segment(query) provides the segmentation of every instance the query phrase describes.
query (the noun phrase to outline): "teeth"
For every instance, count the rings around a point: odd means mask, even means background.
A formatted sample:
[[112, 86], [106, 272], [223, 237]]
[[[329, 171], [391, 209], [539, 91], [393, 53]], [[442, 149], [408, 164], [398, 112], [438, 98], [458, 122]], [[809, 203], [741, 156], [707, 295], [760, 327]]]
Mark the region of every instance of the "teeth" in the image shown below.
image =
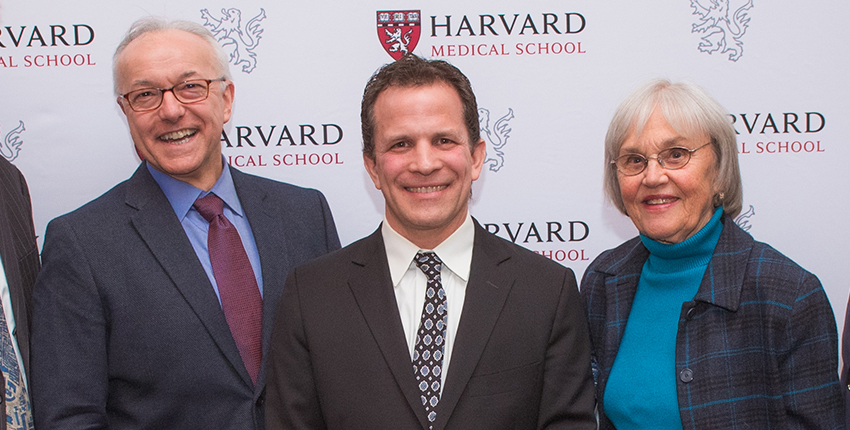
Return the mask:
[[179, 140], [192, 135], [197, 131], [189, 129], [181, 130], [163, 135], [160, 138], [160, 140], [168, 141]]
[[655, 205], [668, 203], [673, 201], [676, 199], [672, 198], [666, 198], [662, 199], [655, 199], [647, 200], [646, 203], [651, 205]]
[[406, 188], [408, 191], [416, 193], [427, 193], [440, 191], [446, 188], [448, 186], [444, 185], [440, 185], [442, 186], [424, 187], [410, 187]]

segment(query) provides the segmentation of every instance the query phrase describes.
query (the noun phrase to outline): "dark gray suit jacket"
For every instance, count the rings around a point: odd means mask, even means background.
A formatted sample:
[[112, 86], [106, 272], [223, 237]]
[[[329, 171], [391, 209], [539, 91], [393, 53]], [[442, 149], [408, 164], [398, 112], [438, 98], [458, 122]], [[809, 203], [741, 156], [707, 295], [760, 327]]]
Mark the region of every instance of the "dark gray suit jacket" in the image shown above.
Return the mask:
[[[263, 364], [255, 387], [242, 363], [216, 295], [172, 207], [143, 163], [131, 178], [76, 211], [53, 220], [48, 226], [43, 255], [44, 267], [35, 286], [32, 353], [32, 387], [36, 424], [38, 429], [262, 429], [265, 371]], [[263, 344], [266, 357], [273, 315], [288, 272], [300, 264], [340, 247], [329, 208], [321, 193], [245, 174], [231, 168], [234, 185], [253, 232], [261, 260], [264, 289]]]
[[[549, 428], [595, 429], [593, 390], [589, 359], [589, 338], [573, 271], [484, 231], [476, 222], [471, 271], [458, 330], [434, 429], [526, 429]], [[268, 373], [267, 424], [268, 429], [428, 429], [391, 282], [381, 230], [339, 251], [300, 267], [289, 276], [274, 327]]]
[[[40, 265], [33, 224], [30, 198], [26, 182], [19, 170], [4, 158], [0, 156], [0, 253], [10, 293], [12, 307], [16, 324], [15, 335], [22, 358], [25, 372], [29, 376], [29, 331], [31, 316], [32, 290]], [[0, 429], [6, 429], [5, 396], [0, 396]], [[5, 385], [0, 373], [0, 381]]]
[[850, 429], [850, 303], [848, 303], [845, 316], [845, 321], [842, 336], [842, 352], [843, 368], [841, 374], [841, 390], [843, 394], [845, 403], [845, 424], [846, 428]]

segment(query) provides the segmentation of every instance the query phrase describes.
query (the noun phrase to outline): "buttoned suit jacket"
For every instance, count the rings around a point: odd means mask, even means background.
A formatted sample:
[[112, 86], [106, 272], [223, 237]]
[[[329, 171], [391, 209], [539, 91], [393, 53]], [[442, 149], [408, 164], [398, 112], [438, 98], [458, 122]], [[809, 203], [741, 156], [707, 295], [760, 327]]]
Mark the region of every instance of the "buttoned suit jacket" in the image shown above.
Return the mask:
[[[254, 386], [244, 366], [215, 293], [169, 201], [143, 162], [132, 177], [73, 213], [52, 220], [47, 229], [43, 255], [44, 266], [35, 287], [32, 356], [32, 380], [36, 427], [40, 429], [262, 429], [265, 380], [265, 358]], [[296, 266], [340, 246], [328, 205], [320, 192], [248, 175], [231, 168], [233, 183], [256, 242], [263, 278], [263, 355], [267, 355], [272, 319], [287, 273]]]
[[[472, 261], [463, 308], [433, 429], [528, 429], [547, 428], [596, 429], [590, 369], [587, 329], [573, 271], [488, 233], [476, 221]], [[269, 429], [429, 429], [420, 396], [391, 281], [383, 239], [379, 228], [375, 233], [337, 252], [298, 268], [288, 279], [273, 331], [267, 397], [267, 425]]]
[[[678, 324], [675, 356], [678, 403], [684, 430], [753, 428], [812, 429], [839, 429], [844, 427], [844, 406], [838, 384], [837, 338], [834, 314], [819, 280], [770, 246], [756, 241], [727, 217], [722, 217], [723, 229], [694, 300], [683, 304]], [[650, 253], [637, 237], [600, 255], [586, 270], [580, 289], [588, 312], [601, 430], [615, 428], [605, 413], [604, 392], [624, 333], [643, 267]]]
[[[32, 290], [40, 265], [34, 230], [30, 197], [26, 181], [18, 169], [4, 158], [0, 156], [0, 253], [9, 290], [16, 328], [14, 334], [23, 362], [19, 364], [25, 369], [25, 374], [29, 374], [29, 332], [32, 308]], [[6, 429], [6, 417], [5, 396], [0, 396], [0, 429]], [[0, 373], [0, 381], [6, 386]]]

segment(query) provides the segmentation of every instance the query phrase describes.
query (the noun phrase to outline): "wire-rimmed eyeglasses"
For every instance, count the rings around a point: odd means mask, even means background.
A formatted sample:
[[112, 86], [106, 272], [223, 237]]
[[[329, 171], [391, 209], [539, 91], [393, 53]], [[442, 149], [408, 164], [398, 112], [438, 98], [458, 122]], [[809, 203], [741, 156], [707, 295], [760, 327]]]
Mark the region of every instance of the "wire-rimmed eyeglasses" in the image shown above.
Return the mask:
[[134, 112], [142, 112], [154, 110], [161, 106], [164, 93], [170, 91], [178, 101], [184, 104], [196, 103], [207, 99], [209, 94], [209, 87], [212, 82], [224, 81], [227, 79], [223, 77], [216, 79], [193, 79], [184, 81], [170, 88], [145, 88], [134, 90], [122, 95]]
[[691, 154], [711, 143], [710, 141], [694, 149], [690, 149], [683, 147], [673, 147], [662, 150], [656, 156], [648, 157], [640, 154], [632, 153], [622, 155], [609, 162], [622, 174], [628, 176], [633, 176], [639, 174], [645, 170], [650, 159], [656, 159], [661, 167], [668, 170], [675, 170], [680, 169], [687, 165], [691, 157]]

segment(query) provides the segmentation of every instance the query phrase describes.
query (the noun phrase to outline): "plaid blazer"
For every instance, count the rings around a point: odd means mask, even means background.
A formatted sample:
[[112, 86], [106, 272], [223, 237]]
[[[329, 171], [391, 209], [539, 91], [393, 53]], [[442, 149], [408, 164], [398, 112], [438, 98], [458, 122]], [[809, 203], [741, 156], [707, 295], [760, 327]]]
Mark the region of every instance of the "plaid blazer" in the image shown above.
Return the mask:
[[[837, 336], [835, 319], [827, 297], [818, 279], [767, 244], [757, 242], [728, 218], [723, 217], [724, 228], [694, 300], [683, 304], [678, 325], [676, 354], [677, 391], [683, 429], [844, 429], [844, 402], [838, 379]], [[615, 428], [604, 413], [603, 393], [623, 335], [643, 266], [649, 254], [638, 237], [600, 255], [587, 269], [581, 284], [581, 293], [585, 301], [591, 337], [593, 366], [601, 430]]]

